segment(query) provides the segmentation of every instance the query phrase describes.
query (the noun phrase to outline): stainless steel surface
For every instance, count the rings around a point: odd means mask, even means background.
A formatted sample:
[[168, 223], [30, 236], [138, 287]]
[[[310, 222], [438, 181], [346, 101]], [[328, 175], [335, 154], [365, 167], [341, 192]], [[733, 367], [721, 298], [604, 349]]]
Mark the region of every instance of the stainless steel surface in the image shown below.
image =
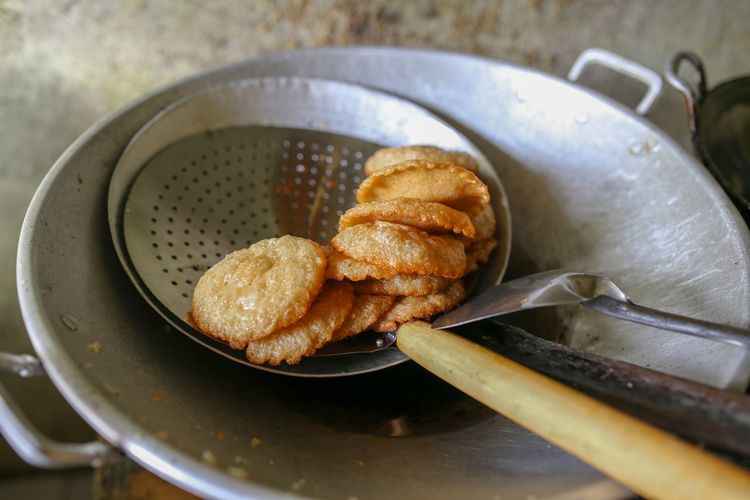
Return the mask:
[[485, 319], [523, 310], [570, 304], [580, 304], [588, 308], [609, 316], [664, 330], [672, 331], [720, 342], [746, 349], [750, 347], [750, 331], [663, 312], [634, 304], [622, 290], [606, 276], [560, 270], [554, 270], [520, 278], [491, 287], [458, 308], [438, 318], [432, 326], [438, 330], [467, 324]]
[[243, 350], [235, 350], [194, 330], [188, 319], [194, 286], [206, 270], [228, 253], [266, 238], [292, 234], [327, 244], [337, 231], [339, 216], [356, 203], [355, 193], [364, 176], [363, 162], [380, 147], [410, 144], [427, 144], [472, 154], [480, 166], [480, 176], [490, 188], [498, 226], [496, 236], [500, 244], [482, 271], [481, 287], [499, 283], [507, 266], [511, 241], [507, 199], [498, 176], [481, 152], [459, 133], [423, 109], [403, 99], [343, 82], [283, 77], [241, 81], [189, 96], [164, 109], [135, 135], [115, 167], [109, 189], [108, 218], [117, 253], [130, 278], [147, 301], [176, 328], [203, 345], [235, 361], [270, 372], [317, 377], [352, 375], [389, 367], [408, 359], [395, 350], [373, 352], [367, 356], [306, 358], [296, 365], [267, 366], [248, 363]]
[[646, 115], [661, 95], [663, 84], [661, 76], [653, 70], [643, 65], [606, 50], [595, 48], [590, 48], [581, 53], [571, 68], [568, 74], [568, 80], [577, 81], [586, 68], [592, 65], [600, 65], [608, 68], [640, 81], [645, 84], [647, 89], [645, 94], [635, 109], [638, 114]]
[[[113, 252], [105, 220], [107, 187], [114, 164], [132, 135], [151, 117], [174, 100], [221, 83], [257, 76], [297, 75], [354, 81], [404, 96], [444, 115], [484, 153], [502, 177], [514, 216], [514, 240], [509, 273], [517, 276], [555, 267], [604, 269], [634, 295], [661, 308], [743, 326], [749, 323], [747, 231], [724, 194], [698, 163], [664, 134], [608, 99], [550, 76], [490, 60], [438, 52], [376, 48], [341, 48], [286, 54], [230, 66], [177, 83], [141, 99], [99, 123], [72, 145], [43, 182], [27, 215], [19, 250], [19, 297], [35, 349], [59, 389], [98, 432], [148, 469], [204, 497], [274, 496], [291, 492], [318, 497], [481, 497], [528, 498], [567, 494], [576, 498], [608, 498], [627, 495], [596, 472], [501, 417], [490, 414], [406, 364], [369, 375], [333, 380], [306, 380], [275, 376], [230, 363], [170, 330], [134, 290]], [[667, 333], [656, 340], [645, 328], [609, 319], [585, 310], [562, 313], [556, 323], [568, 342], [585, 349], [726, 388], [741, 389], [748, 377], [748, 360], [735, 349]], [[97, 340], [102, 346], [98, 355], [85, 347]]]

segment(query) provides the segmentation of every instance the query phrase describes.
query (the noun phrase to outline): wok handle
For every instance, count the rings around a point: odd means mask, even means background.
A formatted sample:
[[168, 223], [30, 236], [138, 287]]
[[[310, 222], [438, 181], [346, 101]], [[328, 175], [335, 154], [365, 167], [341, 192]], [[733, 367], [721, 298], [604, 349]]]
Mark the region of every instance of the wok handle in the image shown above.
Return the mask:
[[568, 74], [568, 79], [575, 82], [587, 67], [593, 64], [603, 66], [642, 82], [648, 87], [646, 93], [635, 109], [638, 114], [645, 115], [652, 107], [661, 95], [663, 84], [661, 76], [654, 70], [612, 52], [598, 48], [589, 48], [582, 52], [571, 68]]
[[624, 302], [609, 296], [602, 295], [581, 304], [586, 307], [606, 315], [636, 323], [645, 325], [664, 330], [672, 331], [746, 348], [750, 348], [750, 331], [734, 327], [681, 316], [649, 308], [629, 302]]
[[[0, 432], [16, 453], [26, 462], [37, 467], [49, 469], [61, 469], [91, 466], [96, 467], [121, 455], [118, 450], [103, 442], [95, 441], [84, 443], [61, 443], [44, 436], [23, 413], [15, 403], [5, 387], [0, 383]], [[43, 368], [38, 359], [30, 355], [17, 355], [0, 353], [0, 369], [13, 372], [23, 377], [30, 377], [44, 374]]]
[[647, 498], [750, 498], [750, 473], [672, 435], [627, 415], [592, 398], [465, 339], [444, 330], [432, 330], [426, 322], [405, 323], [398, 331], [397, 344], [401, 351], [423, 367], [467, 394], [615, 479]]

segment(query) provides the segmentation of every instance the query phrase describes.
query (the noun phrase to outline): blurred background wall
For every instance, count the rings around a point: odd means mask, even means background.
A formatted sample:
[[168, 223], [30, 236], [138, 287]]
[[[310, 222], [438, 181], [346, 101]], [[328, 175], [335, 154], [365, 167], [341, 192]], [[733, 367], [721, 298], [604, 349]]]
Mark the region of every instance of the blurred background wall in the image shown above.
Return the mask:
[[[603, 47], [662, 71], [669, 56], [679, 49], [692, 49], [705, 59], [710, 85], [750, 71], [750, 0], [512, 0], [500, 1], [420, 0], [413, 1], [275, 0], [240, 1], [154, 0], [0, 0], [0, 253], [0, 351], [30, 352], [16, 303], [14, 275], [15, 246], [23, 213], [39, 181], [62, 151], [92, 123], [131, 100], [160, 85], [210, 67], [272, 53], [329, 45], [388, 45], [430, 48], [482, 55], [564, 76], [577, 56], [587, 47]], [[86, 439], [88, 432], [45, 380], [23, 381], [2, 377], [34, 420], [49, 433], [60, 438]], [[678, 94], [669, 88], [649, 118], [687, 145], [684, 115]], [[639, 89], [618, 89], [619, 82], [604, 74], [586, 82], [626, 97]], [[0, 472], [8, 474], [26, 470], [8, 448], [0, 449]], [[74, 486], [59, 486], [75, 498]]]

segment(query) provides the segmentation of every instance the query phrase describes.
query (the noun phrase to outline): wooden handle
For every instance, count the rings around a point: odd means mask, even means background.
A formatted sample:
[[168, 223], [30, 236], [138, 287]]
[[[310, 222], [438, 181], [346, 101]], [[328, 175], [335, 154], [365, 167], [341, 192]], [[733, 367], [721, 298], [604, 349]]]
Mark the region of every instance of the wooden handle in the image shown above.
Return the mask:
[[517, 363], [447, 331], [432, 330], [428, 323], [416, 322], [403, 325], [398, 331], [397, 344], [402, 352], [431, 372], [474, 398], [648, 498], [690, 498], [739, 499], [750, 498], [750, 474], [741, 468], [720, 459], [674, 436], [636, 419]]

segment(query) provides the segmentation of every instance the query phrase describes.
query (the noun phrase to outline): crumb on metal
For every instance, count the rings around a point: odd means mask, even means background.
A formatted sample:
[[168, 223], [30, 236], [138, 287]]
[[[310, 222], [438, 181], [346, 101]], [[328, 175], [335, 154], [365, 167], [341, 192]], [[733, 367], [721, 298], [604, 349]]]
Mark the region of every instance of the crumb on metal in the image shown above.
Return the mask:
[[166, 397], [166, 393], [162, 390], [161, 389], [157, 389], [154, 393], [153, 398], [157, 401], [161, 401]]
[[251, 448], [255, 448], [261, 445], [263, 440], [255, 436], [253, 436], [250, 442]]
[[226, 437], [227, 433], [225, 431], [221, 430], [216, 432], [216, 437], [221, 440], [222, 440]]
[[246, 464], [250, 464], [250, 461], [247, 459], [243, 457], [238, 455], [239, 456], [235, 456], [234, 461], [236, 463]]
[[164, 431], [165, 430], [161, 430], [157, 432], [157, 436], [160, 440], [165, 441], [167, 440], [169, 436], [168, 432]]
[[110, 395], [115, 396], [119, 395], [119, 390], [111, 386], [106, 383], [102, 382], [102, 386]]
[[102, 349], [102, 345], [99, 341], [95, 341], [95, 342], [86, 345], [86, 349], [87, 349], [95, 354], [99, 355]]
[[361, 460], [355, 460], [357, 459], [353, 460], [353, 463], [358, 466], [363, 466], [365, 465], [363, 461]]
[[304, 478], [301, 478], [291, 484], [291, 489], [297, 491], [301, 489], [304, 485], [306, 481]]
[[202, 460], [207, 463], [211, 465], [215, 465], [217, 462], [217, 460], [214, 454], [209, 450], [203, 450], [202, 455]]
[[227, 469], [229, 474], [236, 478], [243, 479], [247, 478], [247, 472], [243, 469], [239, 467], [231, 466]]

